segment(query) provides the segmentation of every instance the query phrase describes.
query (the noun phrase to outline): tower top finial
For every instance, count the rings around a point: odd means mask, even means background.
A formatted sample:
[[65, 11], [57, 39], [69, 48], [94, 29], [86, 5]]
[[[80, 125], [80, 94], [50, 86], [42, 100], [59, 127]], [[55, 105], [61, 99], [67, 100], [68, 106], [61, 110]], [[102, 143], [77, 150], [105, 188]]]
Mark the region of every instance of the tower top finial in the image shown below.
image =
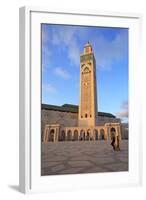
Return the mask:
[[89, 40], [84, 46], [84, 54], [87, 54], [92, 52], [92, 47], [90, 43], [89, 44]]
[[83, 46], [87, 47], [85, 46], [91, 46], [90, 42], [88, 40], [87, 43]]

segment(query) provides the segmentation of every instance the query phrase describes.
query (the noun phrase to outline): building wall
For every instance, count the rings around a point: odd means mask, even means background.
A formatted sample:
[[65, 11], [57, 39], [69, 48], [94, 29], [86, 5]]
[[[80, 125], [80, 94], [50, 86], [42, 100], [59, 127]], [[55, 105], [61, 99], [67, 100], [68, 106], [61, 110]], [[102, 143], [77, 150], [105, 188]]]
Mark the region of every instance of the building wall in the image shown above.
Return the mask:
[[[41, 113], [42, 118], [41, 123], [42, 129], [41, 127], [42, 134], [44, 133], [45, 125], [50, 124], [60, 124], [61, 126], [70, 127], [77, 127], [78, 125], [78, 113], [63, 112], [51, 110], [42, 110]], [[97, 120], [98, 125], [104, 125], [106, 123], [120, 123], [120, 119], [116, 118], [107, 117], [103, 116], [98, 116], [98, 122]], [[127, 129], [126, 129], [122, 127], [121, 130], [122, 139], [126, 138], [127, 140]]]
[[45, 126], [45, 125], [50, 124], [59, 124], [63, 126], [71, 127], [78, 126], [78, 114], [76, 113], [63, 112], [50, 110], [42, 110], [41, 113], [41, 133], [43, 134]]
[[99, 125], [104, 125], [106, 123], [119, 123], [122, 121], [118, 118], [114, 118], [102, 116], [98, 116], [97, 123]]

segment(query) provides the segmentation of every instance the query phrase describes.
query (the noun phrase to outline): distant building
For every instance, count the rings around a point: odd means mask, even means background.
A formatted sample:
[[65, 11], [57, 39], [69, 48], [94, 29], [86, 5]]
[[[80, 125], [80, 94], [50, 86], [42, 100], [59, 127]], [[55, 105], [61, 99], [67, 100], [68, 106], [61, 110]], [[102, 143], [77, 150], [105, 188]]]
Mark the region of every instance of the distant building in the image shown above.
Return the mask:
[[41, 130], [42, 128], [42, 141], [46, 143], [47, 142], [69, 141], [84, 140], [110, 140], [113, 136], [121, 138], [121, 120], [117, 118], [113, 115], [109, 113], [99, 112], [98, 111], [97, 97], [96, 78], [96, 63], [94, 55], [92, 50], [92, 46], [88, 43], [84, 47], [84, 51], [80, 58], [80, 101], [79, 106], [75, 105], [65, 104], [61, 106], [50, 105], [42, 104], [41, 113], [42, 125]]

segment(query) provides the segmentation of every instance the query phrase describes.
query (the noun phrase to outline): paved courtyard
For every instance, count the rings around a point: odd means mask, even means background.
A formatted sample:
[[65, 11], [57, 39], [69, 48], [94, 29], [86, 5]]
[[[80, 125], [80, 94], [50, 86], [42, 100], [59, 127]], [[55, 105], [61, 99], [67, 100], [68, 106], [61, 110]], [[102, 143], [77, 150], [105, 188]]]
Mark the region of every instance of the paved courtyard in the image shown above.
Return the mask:
[[54, 143], [50, 142], [47, 144], [42, 144], [41, 167], [41, 175], [53, 175], [64, 174], [85, 173], [109, 172], [126, 171], [128, 170], [128, 141], [126, 140], [122, 140], [120, 145], [121, 151], [113, 151], [112, 147], [109, 142], [99, 140], [101, 141], [82, 141], [60, 142]]

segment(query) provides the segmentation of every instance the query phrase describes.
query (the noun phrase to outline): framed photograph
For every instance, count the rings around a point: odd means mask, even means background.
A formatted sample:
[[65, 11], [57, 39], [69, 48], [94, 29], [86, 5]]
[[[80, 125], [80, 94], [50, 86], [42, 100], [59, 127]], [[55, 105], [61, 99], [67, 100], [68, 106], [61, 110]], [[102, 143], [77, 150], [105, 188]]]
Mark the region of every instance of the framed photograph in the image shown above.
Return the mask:
[[55, 191], [66, 191], [74, 189], [96, 189], [102, 187], [110, 187], [140, 185], [142, 177], [142, 126], [140, 122], [141, 101], [142, 93], [140, 86], [142, 61], [141, 34], [141, 15], [137, 14], [129, 14], [104, 12], [62, 11], [52, 11], [48, 9], [24, 7], [20, 9], [20, 151], [20, 191], [25, 193]]

